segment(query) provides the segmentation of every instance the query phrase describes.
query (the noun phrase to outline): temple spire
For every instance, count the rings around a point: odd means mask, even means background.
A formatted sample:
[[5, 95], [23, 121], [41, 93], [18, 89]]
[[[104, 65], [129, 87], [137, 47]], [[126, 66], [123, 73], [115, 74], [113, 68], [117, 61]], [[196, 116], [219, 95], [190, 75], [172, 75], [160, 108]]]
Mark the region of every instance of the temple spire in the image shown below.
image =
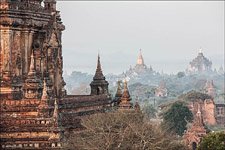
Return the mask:
[[93, 80], [90, 85], [91, 87], [91, 95], [98, 95], [105, 94], [109, 94], [108, 91], [108, 84], [109, 84], [105, 79], [105, 77], [102, 72], [100, 58], [99, 54], [98, 53], [97, 68], [95, 74], [93, 78]]
[[124, 98], [130, 98], [129, 90], [128, 89], [127, 84], [127, 80], [125, 78], [124, 85], [124, 90], [122, 96]]
[[34, 63], [34, 56], [32, 51], [31, 57], [30, 68], [29, 69], [28, 76], [35, 76], [36, 74]]
[[58, 108], [57, 99], [55, 99], [54, 106], [53, 117], [55, 125], [56, 126], [58, 126], [58, 117], [59, 113]]
[[121, 97], [122, 95], [121, 83], [120, 79], [117, 83], [117, 91], [115, 97]]
[[132, 104], [131, 101], [130, 103], [131, 99], [127, 85], [127, 82], [125, 78], [124, 84], [124, 88], [120, 103], [119, 102], [119, 107], [123, 109], [128, 109], [132, 108]]
[[117, 90], [115, 95], [114, 104], [115, 105], [117, 106], [120, 102], [120, 100], [122, 96], [122, 91], [121, 82], [123, 81], [119, 80], [117, 82]]
[[49, 107], [48, 102], [49, 98], [47, 92], [47, 88], [46, 83], [44, 78], [44, 84], [42, 92], [42, 95], [40, 103], [38, 107], [39, 109], [39, 115], [42, 117], [48, 117], [48, 113], [49, 115], [48, 111]]
[[46, 80], [44, 78], [44, 83], [43, 87], [42, 98], [40, 99], [44, 100], [46, 100], [50, 97], [48, 97], [47, 89]]
[[144, 65], [144, 60], [142, 54], [142, 50], [140, 49], [139, 55], [137, 60], [137, 64], [140, 65]]
[[98, 54], [97, 66], [94, 78], [94, 80], [104, 80], [105, 78], [102, 72], [100, 59], [100, 55]]
[[99, 53], [98, 52], [98, 57], [97, 66], [97, 70], [102, 72], [101, 66], [100, 57]]

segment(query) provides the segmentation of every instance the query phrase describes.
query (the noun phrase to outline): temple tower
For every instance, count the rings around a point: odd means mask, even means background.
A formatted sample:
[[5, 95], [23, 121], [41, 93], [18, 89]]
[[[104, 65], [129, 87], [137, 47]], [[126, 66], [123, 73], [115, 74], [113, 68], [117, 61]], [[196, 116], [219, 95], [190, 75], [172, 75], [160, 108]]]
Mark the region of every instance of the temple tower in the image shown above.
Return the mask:
[[108, 94], [106, 95], [110, 94], [108, 92], [108, 87], [109, 83], [105, 80], [105, 77], [102, 72], [100, 60], [100, 56], [98, 54], [97, 68], [95, 74], [93, 78], [93, 80], [90, 85], [91, 87], [91, 95], [97, 95]]
[[119, 105], [119, 109], [131, 109], [132, 108], [132, 104], [131, 101], [132, 100], [130, 96], [129, 91], [127, 86], [127, 82], [125, 79], [123, 93], [121, 98], [120, 101]]
[[54, 126], [57, 127], [59, 126], [59, 113], [57, 100], [56, 98], [54, 102], [54, 109], [53, 114], [52, 118], [53, 116]]
[[[13, 97], [9, 95], [15, 93], [15, 91], [19, 91], [21, 86], [28, 77], [29, 67], [31, 63], [31, 54], [34, 58], [33, 66], [36, 72], [36, 76], [40, 79], [43, 80], [44, 77], [48, 77], [52, 81], [47, 82], [47, 87], [50, 86], [53, 95], [50, 96], [57, 97], [61, 97], [65, 92], [63, 88], [65, 84], [62, 75], [62, 53], [61, 38], [62, 32], [65, 28], [61, 21], [59, 11], [56, 11], [56, 0], [44, 0], [45, 5], [44, 8], [41, 4], [43, 0], [15, 0], [11, 1], [0, 1], [0, 32], [1, 36], [0, 43], [0, 76], [2, 83], [0, 88], [1, 92], [1, 97], [8, 98]], [[50, 82], [53, 85], [48, 85]], [[15, 82], [12, 83], [13, 79]], [[20, 15], [22, 13], [25, 15]]]
[[138, 57], [137, 62], [134, 68], [129, 70], [132, 71], [133, 71], [137, 73], [138, 74], [140, 74], [151, 71], [152, 70], [148, 70], [150, 69], [145, 65], [144, 60], [142, 53], [142, 50], [140, 49]]
[[38, 107], [38, 112], [40, 117], [49, 117], [49, 110], [50, 104], [49, 106], [50, 97], [48, 95], [46, 82], [44, 79], [44, 82], [42, 94], [40, 103]]
[[34, 57], [32, 52], [31, 56], [31, 60], [30, 67], [27, 78], [25, 81], [25, 83], [23, 87], [24, 93], [24, 97], [30, 99], [36, 99], [40, 98], [42, 90], [42, 84], [40, 79], [38, 79], [37, 75], [36, 77], [36, 72], [34, 64]]
[[121, 83], [120, 79], [117, 83], [117, 89], [114, 100], [113, 101], [114, 105], [117, 106], [120, 102], [120, 100], [122, 96], [122, 90]]
[[52, 0], [45, 0], [45, 6], [40, 5], [44, 0], [0, 0], [0, 78], [1, 82], [0, 87], [0, 112], [1, 116], [0, 123], [0, 149], [61, 149], [61, 132], [55, 124], [54, 117], [52, 117], [54, 106], [53, 98], [59, 99], [63, 97], [64, 90], [63, 86], [65, 85], [62, 75], [62, 63], [63, 65], [61, 38], [62, 32], [65, 28], [61, 21], [59, 11], [56, 11], [56, 1]]
[[187, 131], [184, 133], [183, 138], [186, 144], [190, 149], [195, 150], [197, 149], [197, 146], [200, 142], [203, 136], [204, 137], [206, 135], [207, 131], [203, 122], [202, 114], [200, 109], [200, 105], [198, 103], [198, 109], [196, 114], [194, 114], [194, 118], [193, 123], [192, 122], [190, 126], [189, 124]]
[[207, 73], [212, 72], [212, 62], [207, 58], [203, 55], [202, 47], [201, 49], [200, 47], [198, 54], [196, 58], [195, 58], [190, 62], [188, 67], [186, 71], [188, 71], [186, 72], [190, 74], [201, 73]]

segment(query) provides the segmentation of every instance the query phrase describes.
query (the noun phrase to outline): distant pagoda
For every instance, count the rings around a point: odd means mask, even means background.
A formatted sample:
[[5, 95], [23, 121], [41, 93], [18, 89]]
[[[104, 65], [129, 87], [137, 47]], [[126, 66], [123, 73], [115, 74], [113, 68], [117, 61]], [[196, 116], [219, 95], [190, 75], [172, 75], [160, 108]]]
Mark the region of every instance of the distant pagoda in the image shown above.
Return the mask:
[[122, 110], [126, 109], [130, 109], [134, 106], [133, 105], [131, 102], [132, 99], [131, 99], [127, 85], [127, 81], [125, 79], [123, 93], [121, 98], [120, 99], [119, 105], [119, 109], [124, 109]]
[[156, 89], [155, 92], [155, 96], [158, 97], [167, 97], [168, 95], [168, 91], [166, 87], [165, 81], [161, 81], [159, 85]]
[[144, 62], [144, 59], [142, 55], [142, 51], [140, 48], [140, 50], [137, 61], [136, 65], [132, 68], [131, 66], [130, 69], [126, 72], [126, 76], [127, 74], [128, 76], [132, 74], [138, 74], [149, 73], [153, 73], [153, 70], [151, 66], [149, 67], [146, 66]]
[[191, 74], [200, 73], [212, 72], [212, 62], [204, 56], [201, 47], [199, 50], [198, 56], [195, 58], [189, 63], [189, 67], [187, 69], [187, 73]]
[[100, 58], [99, 53], [98, 56], [97, 67], [95, 75], [93, 78], [93, 80], [90, 85], [91, 87], [91, 95], [95, 95], [108, 94], [108, 85], [109, 85], [108, 81], [105, 80], [105, 76], [103, 75], [101, 67]]
[[120, 103], [123, 92], [122, 91], [122, 86], [121, 85], [122, 81], [119, 80], [117, 83], [117, 88], [114, 100], [113, 99], [113, 104], [114, 106], [118, 106], [119, 102]]

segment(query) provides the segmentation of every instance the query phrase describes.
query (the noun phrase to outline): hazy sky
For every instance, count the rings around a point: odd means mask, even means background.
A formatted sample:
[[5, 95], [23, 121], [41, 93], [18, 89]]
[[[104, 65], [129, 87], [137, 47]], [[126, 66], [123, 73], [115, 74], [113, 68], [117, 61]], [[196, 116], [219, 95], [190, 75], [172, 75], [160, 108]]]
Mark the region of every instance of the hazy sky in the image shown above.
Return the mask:
[[213, 62], [213, 68], [224, 65], [224, 1], [214, 2], [206, 2], [202, 1], [196, 2], [180, 1], [182, 2], [172, 1], [165, 2], [161, 1], [157, 2], [150, 1], [136, 2], [138, 1], [114, 2], [107, 1], [101, 2], [94, 1], [90, 2], [68, 1], [59, 1], [57, 4], [58, 9], [61, 13], [62, 20], [67, 29], [63, 32], [63, 46], [64, 68], [68, 73], [73, 70], [91, 73], [95, 73], [97, 55], [98, 51], [100, 52], [102, 65], [104, 73], [121, 73], [129, 68], [130, 65], [135, 66], [140, 47], [144, 55], [145, 64], [148, 66], [152, 65], [153, 69], [160, 72], [175, 73], [184, 70], [192, 59], [197, 56], [198, 50], [202, 46], [204, 55]]

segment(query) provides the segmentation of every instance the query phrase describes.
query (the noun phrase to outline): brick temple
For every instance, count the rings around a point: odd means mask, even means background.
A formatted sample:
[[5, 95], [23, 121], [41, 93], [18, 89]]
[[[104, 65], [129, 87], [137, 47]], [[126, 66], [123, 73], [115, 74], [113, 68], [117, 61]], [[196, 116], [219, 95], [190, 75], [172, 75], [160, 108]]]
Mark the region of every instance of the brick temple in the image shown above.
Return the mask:
[[61, 43], [62, 31], [66, 29], [61, 20], [60, 12], [56, 10], [56, 0], [0, 0], [0, 79], [1, 83], [0, 90], [0, 149], [63, 149], [63, 144], [64, 136], [72, 130], [79, 130], [82, 128], [80, 124], [80, 118], [86, 115], [92, 114], [96, 112], [104, 112], [106, 108], [110, 105], [111, 98], [108, 92], [108, 83], [103, 75], [99, 56], [98, 56], [96, 73], [91, 84], [91, 95], [67, 95], [65, 88], [64, 90], [65, 83], [63, 77], [63, 68], [62, 45]]

